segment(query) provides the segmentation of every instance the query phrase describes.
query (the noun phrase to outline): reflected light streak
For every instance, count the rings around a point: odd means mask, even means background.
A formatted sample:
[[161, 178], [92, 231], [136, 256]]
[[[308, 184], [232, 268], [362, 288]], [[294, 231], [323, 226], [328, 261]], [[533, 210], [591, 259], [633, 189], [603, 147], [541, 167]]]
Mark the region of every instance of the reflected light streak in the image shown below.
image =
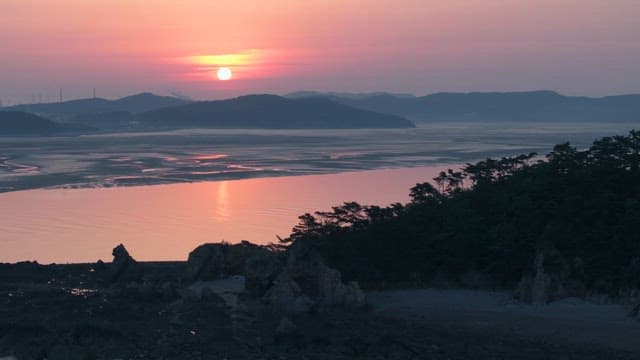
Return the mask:
[[229, 203], [229, 197], [228, 181], [222, 181], [217, 184], [217, 192], [215, 200], [214, 199], [215, 206], [213, 218], [218, 221], [229, 221], [231, 217], [231, 213]]

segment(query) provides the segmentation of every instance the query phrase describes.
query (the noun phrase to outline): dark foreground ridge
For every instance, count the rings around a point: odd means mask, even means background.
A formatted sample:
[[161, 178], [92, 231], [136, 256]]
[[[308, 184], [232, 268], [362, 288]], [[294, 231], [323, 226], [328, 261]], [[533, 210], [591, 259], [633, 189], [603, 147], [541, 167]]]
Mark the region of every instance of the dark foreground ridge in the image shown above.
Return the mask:
[[380, 317], [370, 311], [357, 284], [342, 282], [340, 273], [329, 267], [314, 249], [298, 244], [285, 249], [277, 246], [265, 247], [244, 242], [240, 244], [204, 244], [190, 254], [188, 262], [136, 262], [122, 245], [114, 248], [114, 262], [70, 265], [42, 265], [32, 262], [0, 265], [0, 358], [7, 359], [296, 359], [495, 359], [496, 354], [519, 359], [564, 359], [570, 355], [585, 359], [634, 359], [634, 354], [594, 347], [563, 346], [499, 335], [490, 336], [422, 322], [402, 321]]

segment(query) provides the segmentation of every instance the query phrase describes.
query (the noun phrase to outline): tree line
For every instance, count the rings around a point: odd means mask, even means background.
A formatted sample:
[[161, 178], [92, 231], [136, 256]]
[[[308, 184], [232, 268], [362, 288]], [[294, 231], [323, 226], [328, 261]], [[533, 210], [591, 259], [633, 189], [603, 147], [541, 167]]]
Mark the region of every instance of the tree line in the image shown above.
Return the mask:
[[312, 245], [334, 266], [341, 270], [346, 278], [360, 281], [366, 286], [413, 283], [417, 285], [429, 285], [441, 280], [454, 284], [463, 284], [470, 273], [480, 276], [496, 287], [513, 287], [525, 273], [530, 272], [537, 251], [549, 249], [559, 252], [568, 263], [574, 264], [571, 276], [580, 281], [590, 290], [609, 293], [640, 286], [640, 131], [631, 131], [628, 135], [606, 137], [596, 140], [589, 148], [580, 150], [568, 143], [558, 144], [544, 158], [534, 153], [498, 159], [488, 159], [440, 173], [433, 181], [416, 184], [410, 191], [410, 200], [407, 204], [396, 203], [387, 207], [369, 206], [348, 202], [329, 211], [303, 214], [284, 243], [306, 242]]

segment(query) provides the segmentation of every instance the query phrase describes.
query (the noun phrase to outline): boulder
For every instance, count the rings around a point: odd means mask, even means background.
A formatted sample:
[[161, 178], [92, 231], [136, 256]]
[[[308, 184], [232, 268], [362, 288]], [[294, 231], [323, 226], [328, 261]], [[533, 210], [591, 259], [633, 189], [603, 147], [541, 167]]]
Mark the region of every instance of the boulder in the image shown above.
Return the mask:
[[215, 243], [203, 244], [192, 251], [189, 255], [184, 275], [187, 280], [213, 280], [226, 277], [233, 275], [243, 275], [245, 268], [245, 264], [250, 257], [270, 252], [266, 248], [244, 241], [243, 241], [239, 244]]
[[583, 265], [581, 259], [575, 259], [573, 265], [570, 265], [556, 249], [549, 251], [538, 251], [534, 259], [533, 274], [525, 274], [520, 281], [514, 294], [515, 298], [521, 301], [534, 304], [544, 304], [566, 298], [573, 297], [582, 298], [586, 295], [585, 287], [580, 280], [575, 277], [582, 269]]
[[359, 307], [365, 304], [365, 296], [356, 282], [343, 283], [340, 272], [326, 265], [319, 253], [309, 246], [297, 243], [289, 247], [286, 252], [273, 251], [266, 247], [255, 245], [245, 241], [239, 244], [216, 243], [202, 245], [191, 251], [183, 276], [194, 284], [200, 282], [220, 281], [241, 274], [244, 279], [244, 295], [254, 299], [260, 299], [271, 306], [275, 311], [285, 313], [301, 313], [308, 312], [316, 307], [327, 307], [336, 306]]
[[135, 271], [137, 266], [137, 262], [130, 255], [126, 249], [123, 244], [120, 244], [112, 250], [113, 260], [111, 265], [112, 281], [119, 281], [125, 278], [130, 278]]
[[291, 278], [287, 272], [283, 272], [278, 277], [263, 297], [263, 301], [269, 305], [276, 312], [292, 314], [305, 313], [310, 311], [313, 305], [313, 301], [302, 294], [302, 291], [298, 284]]
[[314, 307], [324, 308], [337, 306], [346, 307], [362, 307], [365, 303], [365, 297], [357, 282], [343, 283], [340, 272], [326, 265], [319, 253], [312, 248], [303, 244], [294, 244], [287, 251], [286, 264], [263, 298], [268, 303], [272, 305], [276, 311], [293, 312], [307, 312]]
[[356, 282], [343, 283], [340, 272], [326, 265], [320, 254], [311, 247], [300, 244], [294, 244], [290, 250], [287, 262], [287, 266], [284, 271], [287, 271], [292, 279], [300, 286], [303, 294], [307, 296], [319, 305], [327, 307], [334, 306], [359, 307], [364, 305], [365, 301], [365, 297], [359, 286]]
[[301, 295], [302, 291], [296, 282], [290, 277], [288, 273], [282, 272], [277, 278], [272, 285], [264, 295], [263, 299], [270, 301], [282, 301], [288, 299], [293, 299]]
[[218, 278], [218, 273], [222, 271], [222, 265], [224, 261], [223, 247], [229, 246], [226, 244], [204, 244], [199, 246], [189, 253], [188, 259], [185, 271], [185, 278], [189, 280], [196, 280], [209, 277], [214, 278]]
[[207, 300], [212, 295], [223, 300], [226, 305], [234, 309], [238, 306], [239, 296], [244, 292], [245, 286], [245, 281], [244, 276], [236, 275], [216, 280], [202, 281], [195, 281], [186, 288], [200, 295], [201, 300]]
[[246, 260], [244, 268], [245, 284], [245, 288], [248, 295], [252, 297], [260, 297], [271, 287], [283, 267], [280, 254], [269, 251], [267, 252], [259, 252], [253, 255]]
[[544, 253], [540, 252], [536, 256], [534, 263], [535, 275], [532, 280], [531, 285], [531, 302], [535, 304], [544, 304], [551, 300], [553, 290], [562, 290], [560, 289], [551, 289], [552, 284], [551, 275], [545, 272], [544, 263]]

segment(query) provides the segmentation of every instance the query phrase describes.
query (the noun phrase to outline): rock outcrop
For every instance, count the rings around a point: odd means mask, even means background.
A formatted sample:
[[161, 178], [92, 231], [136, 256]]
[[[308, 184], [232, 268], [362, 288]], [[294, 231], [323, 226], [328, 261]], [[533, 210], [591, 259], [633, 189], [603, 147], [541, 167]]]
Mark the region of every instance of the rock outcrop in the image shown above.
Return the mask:
[[123, 279], [129, 277], [136, 271], [136, 260], [132, 257], [130, 255], [126, 249], [123, 244], [120, 244], [112, 250], [113, 260], [111, 265], [111, 269], [112, 275], [111, 277], [112, 281], [118, 281]]
[[303, 294], [300, 287], [290, 276], [287, 272], [282, 272], [274, 282], [273, 284], [262, 298], [264, 302], [270, 305], [274, 311], [281, 313], [306, 313], [310, 311], [315, 304], [313, 300]]
[[343, 283], [340, 272], [326, 265], [320, 254], [311, 247], [303, 244], [294, 244], [288, 251], [287, 265], [283, 271], [288, 272], [291, 277], [302, 289], [302, 293], [308, 296], [315, 301], [321, 306], [352, 306], [357, 307], [364, 304], [364, 295], [356, 282]]
[[245, 286], [247, 293], [251, 296], [255, 297], [260, 296], [266, 292], [273, 284], [283, 267], [283, 254], [270, 251], [261, 251], [254, 254], [246, 259], [244, 266]]
[[568, 263], [556, 249], [549, 251], [538, 251], [534, 259], [533, 274], [527, 274], [523, 276], [514, 294], [515, 298], [521, 301], [534, 304], [542, 304], [570, 297], [576, 297], [583, 298], [586, 294], [585, 287], [577, 277], [579, 274], [583, 265], [581, 259], [574, 259], [573, 265]]
[[233, 275], [243, 275], [245, 270], [245, 265], [248, 259], [257, 256], [268, 256], [269, 249], [244, 241], [243, 240], [240, 244], [216, 243], [211, 243], [200, 245], [189, 254], [187, 265], [185, 272], [185, 278], [192, 281], [199, 280], [214, 280]]
[[184, 276], [187, 281], [210, 281], [224, 279], [234, 275], [244, 276], [245, 294], [249, 299], [259, 299], [278, 313], [305, 313], [314, 309], [332, 307], [359, 307], [365, 304], [365, 296], [356, 282], [343, 283], [340, 272], [328, 266], [317, 251], [310, 246], [296, 243], [283, 251], [272, 251], [271, 249], [246, 242], [231, 245], [225, 243], [205, 244], [200, 246], [190, 253]]
[[300, 243], [291, 246], [287, 251], [286, 263], [278, 276], [263, 298], [265, 302], [272, 305], [275, 310], [287, 312], [308, 312], [311, 308], [344, 307], [362, 307], [365, 303], [365, 297], [357, 282], [343, 283], [340, 272], [327, 266], [320, 254], [311, 247]]

